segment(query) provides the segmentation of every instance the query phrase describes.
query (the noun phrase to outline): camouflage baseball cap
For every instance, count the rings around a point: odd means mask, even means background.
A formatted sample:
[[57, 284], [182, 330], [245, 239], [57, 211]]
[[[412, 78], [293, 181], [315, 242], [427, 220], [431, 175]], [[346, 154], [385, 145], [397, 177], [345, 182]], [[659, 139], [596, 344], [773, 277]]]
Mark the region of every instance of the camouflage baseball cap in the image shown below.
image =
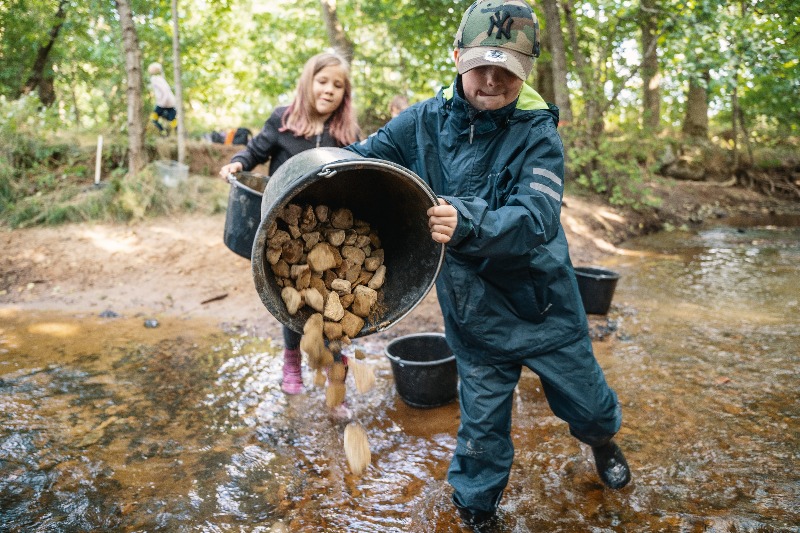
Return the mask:
[[465, 12], [455, 38], [454, 46], [459, 50], [457, 69], [462, 74], [474, 68], [486, 65], [503, 67], [525, 81], [533, 68], [534, 59], [539, 56], [539, 31], [538, 20], [526, 0], [477, 0]]

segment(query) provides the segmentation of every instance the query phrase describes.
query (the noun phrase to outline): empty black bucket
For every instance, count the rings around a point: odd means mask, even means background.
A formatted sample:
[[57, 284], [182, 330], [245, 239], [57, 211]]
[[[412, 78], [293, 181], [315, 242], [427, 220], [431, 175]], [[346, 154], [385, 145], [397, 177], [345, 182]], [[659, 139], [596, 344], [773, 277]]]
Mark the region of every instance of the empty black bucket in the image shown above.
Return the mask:
[[431, 240], [426, 210], [436, 204], [436, 196], [424, 181], [408, 169], [387, 161], [365, 158], [347, 150], [336, 148], [318, 148], [302, 152], [286, 161], [269, 179], [261, 205], [261, 222], [255, 238], [251, 262], [255, 285], [263, 304], [275, 318], [295, 331], [301, 332], [312, 311], [307, 305], [291, 316], [281, 298], [281, 289], [265, 256], [268, 244], [267, 233], [271, 224], [276, 222], [284, 207], [290, 203], [314, 205], [326, 204], [331, 208], [349, 208], [355, 217], [368, 223], [379, 235], [385, 254], [386, 280], [383, 286], [383, 313], [367, 320], [357, 337], [386, 329], [411, 312], [432, 288], [444, 258], [444, 246]]
[[429, 408], [447, 404], [456, 399], [458, 382], [456, 362], [443, 334], [435, 333], [421, 333], [400, 337], [390, 342], [384, 350], [391, 363], [396, 389], [403, 401], [412, 407]]
[[261, 218], [261, 207], [262, 197], [269, 177], [254, 173], [240, 172], [228, 177], [230, 187], [223, 240], [225, 244], [230, 250], [244, 258], [250, 259], [254, 240]]
[[596, 267], [575, 267], [575, 271], [579, 290], [583, 305], [587, 314], [595, 314], [604, 315], [608, 313], [613, 297], [616, 286], [620, 275], [613, 271]]

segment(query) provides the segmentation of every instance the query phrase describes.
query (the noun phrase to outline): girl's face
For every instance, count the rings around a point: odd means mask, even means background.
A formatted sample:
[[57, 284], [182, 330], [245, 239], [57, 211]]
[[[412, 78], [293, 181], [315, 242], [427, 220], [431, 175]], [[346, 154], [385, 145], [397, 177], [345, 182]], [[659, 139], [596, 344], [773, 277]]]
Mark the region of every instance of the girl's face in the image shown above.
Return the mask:
[[313, 78], [312, 91], [314, 102], [314, 106], [317, 112], [323, 119], [327, 119], [339, 106], [342, 102], [344, 97], [347, 76], [345, 70], [339, 65], [333, 65], [322, 68]]

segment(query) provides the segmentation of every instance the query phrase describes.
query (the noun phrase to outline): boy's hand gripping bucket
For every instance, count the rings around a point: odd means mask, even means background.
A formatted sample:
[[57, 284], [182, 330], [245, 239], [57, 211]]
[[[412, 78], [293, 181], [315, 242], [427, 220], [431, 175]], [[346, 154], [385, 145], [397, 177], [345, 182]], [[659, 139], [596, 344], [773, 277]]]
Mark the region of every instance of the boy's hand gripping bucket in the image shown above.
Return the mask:
[[261, 202], [261, 220], [253, 244], [251, 261], [255, 286], [264, 305], [274, 317], [294, 331], [301, 332], [306, 321], [312, 312], [307, 305], [291, 316], [281, 297], [281, 289], [266, 258], [268, 244], [267, 231], [288, 203], [303, 205], [326, 205], [333, 209], [346, 208], [352, 211], [355, 218], [365, 221], [378, 233], [385, 253], [386, 280], [383, 286], [384, 310], [380, 316], [366, 321], [357, 337], [386, 329], [411, 312], [433, 286], [444, 256], [444, 246], [431, 240], [426, 211], [437, 203], [435, 194], [416, 174], [401, 166], [383, 160], [364, 158], [347, 150], [336, 148], [318, 148], [303, 152], [289, 159], [269, 179]]

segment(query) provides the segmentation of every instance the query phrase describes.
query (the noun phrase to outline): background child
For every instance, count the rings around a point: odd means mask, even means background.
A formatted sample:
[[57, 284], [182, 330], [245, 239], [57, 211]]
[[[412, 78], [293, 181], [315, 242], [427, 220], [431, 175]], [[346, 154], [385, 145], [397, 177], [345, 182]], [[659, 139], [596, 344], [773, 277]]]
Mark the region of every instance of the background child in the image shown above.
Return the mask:
[[571, 434], [592, 447], [600, 480], [613, 489], [623, 488], [631, 477], [623, 454], [611, 439], [621, 427], [621, 411], [615, 392], [608, 386], [593, 353], [587, 323], [559, 216], [565, 183], [563, 145], [556, 130], [558, 112], [525, 83], [539, 54], [538, 22], [525, 0], [482, 0], [467, 8], [456, 36], [454, 55], [458, 74], [453, 84], [433, 98], [410, 108], [364, 141], [347, 148], [364, 156], [392, 161], [418, 173], [440, 198], [440, 205], [428, 210], [432, 239], [447, 244], [446, 260], [435, 284], [446, 327], [446, 338], [456, 357], [460, 381], [459, 394], [461, 416], [456, 448], [447, 479], [454, 489], [453, 500], [466, 523], [476, 525], [492, 520], [507, 485], [514, 454], [511, 432], [512, 396], [524, 366], [538, 374], [552, 412], [568, 423]]
[[[177, 123], [176, 118], [176, 102], [175, 97], [167, 81], [163, 76], [163, 70], [160, 63], [154, 62], [148, 66], [148, 72], [150, 75], [150, 84], [154, 94], [155, 106], [150, 118], [162, 135], [168, 135], [171, 130], [175, 129]], [[160, 122], [160, 117], [162, 117], [168, 122], [165, 128]]]
[[[294, 99], [289, 106], [276, 108], [265, 124], [261, 132], [250, 141], [244, 150], [233, 156], [231, 162], [220, 169], [219, 176], [226, 180], [229, 174], [249, 170], [269, 160], [269, 175], [273, 175], [283, 163], [291, 157], [308, 149], [322, 147], [343, 147], [357, 140], [360, 132], [352, 105], [352, 92], [347, 61], [335, 53], [322, 53], [312, 57], [306, 62], [297, 84]], [[298, 394], [304, 391], [302, 379], [300, 346], [301, 334], [283, 326], [284, 356], [282, 390], [288, 394]]]
[[390, 103], [390, 112], [392, 119], [398, 115], [409, 106], [409, 102], [407, 96], [400, 94], [393, 97]]

